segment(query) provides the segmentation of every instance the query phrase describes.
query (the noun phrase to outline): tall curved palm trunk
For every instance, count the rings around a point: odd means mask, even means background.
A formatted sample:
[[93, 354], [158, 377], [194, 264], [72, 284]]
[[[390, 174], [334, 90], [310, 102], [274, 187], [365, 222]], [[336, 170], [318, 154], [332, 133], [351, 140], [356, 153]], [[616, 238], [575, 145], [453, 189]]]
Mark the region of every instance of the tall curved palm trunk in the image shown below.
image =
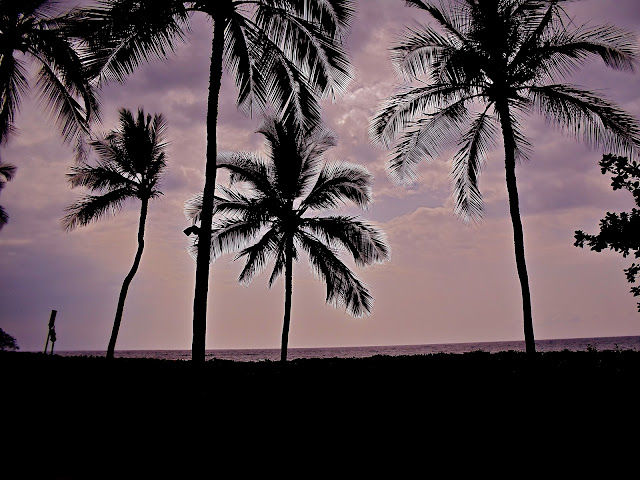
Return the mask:
[[292, 300], [293, 249], [293, 237], [291, 234], [287, 239], [286, 243], [285, 260], [285, 305], [283, 325], [281, 347], [281, 362], [287, 362], [288, 339], [290, 327]]
[[505, 153], [505, 173], [509, 204], [510, 215], [513, 229], [514, 246], [517, 271], [521, 288], [524, 330], [526, 353], [531, 357], [536, 353], [533, 327], [531, 299], [528, 275], [525, 258], [524, 238], [523, 229], [519, 206], [519, 200], [516, 177], [516, 158], [515, 154], [516, 148], [514, 133], [510, 118], [509, 102], [505, 101], [496, 107], [499, 114], [503, 137]]
[[196, 265], [195, 287], [193, 309], [193, 323], [192, 362], [204, 363], [205, 357], [207, 302], [209, 282], [212, 220], [217, 168], [217, 124], [219, 96], [221, 86], [223, 63], [224, 33], [224, 22], [218, 18], [214, 22], [214, 33], [212, 43], [209, 82], [207, 121], [207, 137], [205, 179], [203, 194], [202, 223], [199, 232]]
[[120, 293], [115, 317], [106, 357], [110, 359], [114, 357], [115, 347], [123, 314], [124, 306], [129, 287], [139, 267], [144, 247], [144, 237], [147, 214], [148, 214], [148, 204], [149, 200], [145, 198], [142, 201], [138, 232], [138, 245], [135, 257], [134, 262], [122, 285]]
[[103, 139], [92, 141], [91, 144], [99, 158], [95, 166], [83, 161], [75, 165], [67, 176], [72, 187], [85, 187], [101, 195], [85, 195], [73, 204], [66, 208], [67, 215], [62, 219], [62, 225], [67, 231], [117, 213], [129, 199], [140, 200], [141, 204], [137, 240], [138, 245], [133, 264], [122, 285], [119, 296], [111, 335], [107, 349], [107, 358], [113, 358], [129, 287], [139, 267], [145, 244], [144, 237], [150, 199], [163, 195], [158, 187], [166, 167], [166, 159], [164, 138], [166, 125], [163, 115], [147, 116], [141, 108], [135, 117], [130, 110], [120, 109], [120, 127], [112, 131]]

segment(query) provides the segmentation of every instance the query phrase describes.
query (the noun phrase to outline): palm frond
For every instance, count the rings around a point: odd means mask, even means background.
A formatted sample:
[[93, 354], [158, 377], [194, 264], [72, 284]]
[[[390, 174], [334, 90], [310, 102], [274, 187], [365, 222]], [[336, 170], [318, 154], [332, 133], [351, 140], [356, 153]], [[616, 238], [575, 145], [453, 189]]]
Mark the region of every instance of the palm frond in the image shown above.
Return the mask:
[[268, 101], [263, 77], [258, 65], [261, 53], [259, 48], [250, 40], [256, 36], [246, 36], [245, 32], [247, 28], [245, 16], [239, 13], [235, 13], [229, 20], [225, 37], [224, 56], [226, 67], [235, 81], [238, 92], [237, 103], [240, 109], [248, 113], [252, 113], [254, 103], [260, 108], [264, 109]]
[[0, 207], [0, 230], [7, 224], [9, 219], [9, 215], [7, 214], [5, 209], [1, 206]]
[[264, 73], [264, 90], [269, 103], [275, 107], [276, 111], [281, 112], [281, 117], [291, 124], [296, 126], [300, 130], [304, 130], [310, 126], [320, 124], [321, 120], [320, 108], [312, 86], [304, 74], [293, 61], [287, 58], [277, 45], [273, 44], [268, 37], [260, 32], [255, 36], [254, 43], [262, 46], [263, 51], [258, 67], [260, 71]]
[[391, 49], [391, 59], [398, 72], [401, 74], [405, 81], [410, 81], [428, 74], [432, 69], [438, 65], [438, 61], [446, 50], [451, 50], [454, 46], [449, 39], [438, 32], [427, 26], [423, 25], [415, 28], [408, 28], [402, 37]]
[[473, 96], [475, 92], [469, 91], [473, 86], [467, 85], [434, 84], [423, 87], [404, 88], [384, 102], [374, 117], [369, 127], [369, 134], [374, 141], [387, 148], [392, 145], [398, 136], [411, 124], [425, 115], [429, 115], [442, 105], [448, 105]]
[[[286, 255], [285, 253], [286, 249], [285, 247], [286, 237], [283, 236], [280, 240], [278, 247], [278, 251], [277, 256], [275, 259], [273, 268], [268, 281], [268, 287], [271, 288], [277, 279], [284, 271], [286, 267]], [[298, 259], [297, 258], [297, 251], [294, 244], [294, 248], [292, 254], [294, 260]]]
[[416, 6], [428, 12], [446, 34], [460, 44], [466, 44], [468, 40], [465, 34], [469, 29], [470, 25], [473, 20], [473, 16], [470, 11], [473, 4], [472, 2], [462, 1], [450, 2], [447, 10], [441, 2], [439, 7], [432, 3], [420, 1], [405, 0], [409, 6]]
[[[341, 35], [336, 35], [335, 15], [326, 15], [317, 17], [316, 13], [330, 13], [332, 9], [321, 9], [307, 8], [305, 13], [296, 11], [294, 2], [283, 2], [278, 0], [262, 2], [257, 6], [256, 23], [262, 31], [267, 32], [274, 45], [298, 66], [308, 79], [313, 88], [322, 96], [336, 96], [345, 89], [352, 76], [350, 63], [342, 46]], [[306, 2], [308, 7], [317, 2]], [[326, 2], [325, 6], [334, 7]], [[345, 7], [348, 2], [341, 2]]]
[[117, 214], [123, 207], [125, 202], [130, 196], [130, 191], [126, 187], [121, 189], [111, 190], [100, 196], [86, 195], [81, 198], [65, 209], [66, 215], [62, 218], [61, 223], [65, 231], [69, 231], [81, 226], [85, 226], [94, 221]]
[[212, 226], [211, 241], [211, 262], [224, 254], [237, 252], [239, 250], [246, 247], [259, 232], [263, 228], [262, 224], [238, 218], [227, 217], [218, 221]]
[[261, 157], [253, 153], [241, 152], [222, 152], [218, 154], [217, 163], [217, 168], [227, 170], [230, 174], [231, 185], [237, 182], [243, 182], [248, 184], [252, 189], [263, 194], [267, 195], [271, 192], [273, 187], [270, 179], [271, 173], [269, 168]]
[[69, 142], [73, 136], [78, 142], [88, 131], [88, 125], [94, 118], [99, 119], [99, 103], [95, 92], [90, 84], [67, 27], [72, 21], [73, 13], [61, 13], [57, 2], [50, 1], [36, 2], [5, 2], [0, 20], [0, 42], [3, 52], [0, 56], [0, 90], [2, 101], [0, 107], [0, 142], [4, 142], [13, 128], [13, 119], [18, 108], [20, 96], [27, 90], [26, 72], [21, 63], [14, 58], [14, 52], [21, 52], [41, 65], [37, 83], [39, 93], [45, 104], [45, 108], [53, 114], [62, 130], [64, 140]]
[[11, 181], [15, 175], [17, 169], [14, 165], [0, 160], [0, 190], [6, 181]]
[[[276, 260], [276, 266], [279, 266], [278, 258], [282, 253], [284, 249], [280, 249], [281, 240], [281, 234], [276, 229], [271, 228], [255, 243], [245, 248], [236, 256], [235, 260], [245, 258], [245, 264], [238, 278], [239, 283], [247, 284], [251, 282], [253, 278], [264, 270], [267, 264], [272, 258]], [[269, 281], [269, 287], [273, 283]]]
[[556, 54], [571, 58], [582, 63], [592, 57], [599, 57], [608, 67], [618, 70], [634, 71], [636, 66], [638, 50], [634, 33], [609, 25], [602, 25], [591, 28], [583, 26], [571, 32], [563, 32], [555, 36], [550, 43]]
[[478, 114], [472, 123], [471, 128], [460, 138], [460, 149], [453, 158], [451, 174], [454, 184], [455, 213], [459, 215], [466, 220], [479, 220], [483, 213], [483, 202], [478, 183], [479, 175], [484, 163], [484, 159], [489, 149], [494, 144], [493, 140], [497, 129], [492, 118], [485, 110]]
[[347, 33], [351, 21], [355, 14], [355, 8], [351, 0], [269, 0], [272, 4], [290, 8], [292, 13], [298, 17], [317, 24], [321, 27], [323, 31], [333, 38], [341, 38]]
[[265, 142], [268, 149], [270, 171], [272, 177], [270, 181], [283, 200], [292, 200], [296, 197], [301, 173], [304, 167], [305, 160], [303, 151], [306, 136], [293, 125], [284, 121], [279, 121], [273, 117], [266, 117], [259, 131], [265, 138]]
[[94, 191], [102, 192], [112, 190], [127, 189], [133, 195], [137, 190], [137, 185], [134, 180], [123, 175], [116, 165], [109, 163], [104, 163], [94, 166], [84, 163], [80, 163], [71, 167], [71, 171], [66, 175], [69, 183], [72, 188], [79, 187], [84, 187]]
[[[232, 216], [235, 218], [249, 218], [255, 215], [256, 205], [255, 199], [246, 196], [234, 190], [229, 189], [222, 185], [216, 185], [216, 192], [222, 192], [214, 197], [214, 214], [221, 216]], [[202, 210], [203, 195], [200, 193], [192, 196], [185, 202], [183, 211], [186, 218], [195, 224], [201, 221], [200, 217]]]
[[295, 197], [302, 197], [313, 187], [313, 181], [317, 176], [325, 154], [328, 149], [337, 145], [336, 135], [322, 124], [313, 128], [302, 137], [299, 148], [299, 154], [301, 158], [301, 166], [295, 190]]
[[467, 108], [468, 98], [464, 98], [444, 107], [431, 114], [423, 116], [412, 122], [407, 124], [393, 150], [392, 156], [388, 161], [387, 165], [390, 176], [399, 183], [410, 184], [417, 178], [416, 168], [419, 163], [425, 160], [429, 161], [451, 145], [454, 136], [462, 131], [462, 126], [468, 119], [469, 113]]
[[301, 227], [310, 231], [315, 237], [320, 239], [327, 245], [346, 249], [351, 255], [356, 265], [362, 267], [387, 260], [390, 256], [390, 248], [383, 232], [374, 226], [355, 217], [349, 216], [332, 216], [328, 217], [318, 217], [306, 218], [302, 221]]
[[542, 115], [550, 122], [560, 129], [566, 131], [573, 136], [580, 139], [592, 148], [601, 147], [613, 153], [629, 154], [637, 150], [640, 145], [640, 129], [635, 118], [613, 103], [587, 90], [568, 85], [546, 85], [529, 87], [529, 91], [534, 103]]
[[344, 306], [348, 313], [356, 317], [370, 313], [373, 304], [373, 300], [366, 285], [357, 278], [345, 264], [341, 261], [333, 250], [325, 245], [318, 239], [300, 230], [296, 237], [307, 254], [313, 271], [326, 285], [326, 302], [336, 307]]
[[92, 77], [97, 79], [98, 84], [110, 81], [123, 82], [126, 76], [143, 64], [155, 58], [165, 58], [174, 50], [176, 42], [184, 40], [185, 34], [189, 29], [189, 14], [185, 7], [185, 2], [170, 0], [102, 0], [97, 6], [83, 9], [78, 13], [77, 18], [82, 29], [78, 28], [76, 34], [81, 40], [83, 48], [83, 59]]
[[575, 72], [588, 61], [597, 58], [602, 59], [606, 66], [618, 70], [634, 71], [637, 63], [637, 48], [635, 44], [633, 34], [610, 26], [601, 26], [588, 29], [582, 27], [572, 31], [564, 30], [557, 32], [551, 37], [536, 45], [528, 45], [526, 50], [521, 50], [518, 57], [511, 63], [515, 79], [522, 83], [540, 79], [549, 79], [554, 82], [559, 78]]
[[85, 127], [94, 120], [100, 120], [100, 105], [97, 94], [90, 81], [89, 75], [78, 53], [74, 47], [74, 43], [71, 37], [73, 30], [69, 25], [74, 22], [74, 11], [54, 19], [54, 25], [31, 30], [32, 36], [28, 52], [58, 77], [69, 95], [79, 100], [82, 98]]
[[43, 63], [37, 78], [37, 85], [39, 92], [39, 99], [45, 106], [47, 113], [56, 120], [56, 122], [60, 128], [62, 136], [65, 142], [69, 143], [80, 134], [89, 134], [88, 125], [86, 119], [88, 114], [70, 92], [57, 72], [52, 69], [50, 65]]
[[193, 224], [199, 223], [203, 204], [203, 193], [199, 193], [193, 195], [185, 202], [183, 212], [185, 216], [188, 220], [191, 220]]
[[302, 200], [299, 208], [303, 212], [309, 209], [319, 209], [334, 208], [346, 203], [350, 202], [362, 208], [366, 207], [371, 201], [371, 185], [372, 177], [368, 170], [360, 165], [344, 162], [325, 163], [322, 167], [313, 188], [306, 198]]
[[14, 58], [12, 54], [7, 53], [0, 55], [0, 97], [2, 101], [0, 105], [0, 144], [5, 143], [15, 129], [14, 124], [14, 119], [21, 102], [21, 95], [25, 94], [29, 86], [26, 76], [26, 70], [22, 62]]

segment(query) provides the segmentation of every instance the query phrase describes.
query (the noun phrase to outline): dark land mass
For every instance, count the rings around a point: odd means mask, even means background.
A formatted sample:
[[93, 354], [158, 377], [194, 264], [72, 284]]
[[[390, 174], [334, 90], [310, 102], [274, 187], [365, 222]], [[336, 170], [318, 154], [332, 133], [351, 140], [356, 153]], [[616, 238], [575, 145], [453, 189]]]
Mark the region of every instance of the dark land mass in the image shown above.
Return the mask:
[[640, 445], [640, 351], [539, 352], [532, 363], [521, 352], [381, 356], [359, 359], [301, 359], [286, 363], [212, 360], [199, 369], [187, 361], [60, 356], [18, 352], [0, 352], [0, 371], [2, 375], [3, 458], [0, 472], [14, 472], [2, 478], [266, 478], [275, 475], [286, 478], [465, 478], [486, 473], [513, 478], [545, 477], [582, 472], [596, 474], [599, 468], [606, 468], [606, 478], [629, 477], [628, 465], [632, 465], [635, 478]]

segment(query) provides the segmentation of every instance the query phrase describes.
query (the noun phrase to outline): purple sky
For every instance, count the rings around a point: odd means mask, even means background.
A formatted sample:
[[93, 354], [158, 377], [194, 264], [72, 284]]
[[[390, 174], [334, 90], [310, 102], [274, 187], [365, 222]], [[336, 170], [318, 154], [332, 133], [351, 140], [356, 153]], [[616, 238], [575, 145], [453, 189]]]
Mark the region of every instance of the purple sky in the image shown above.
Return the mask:
[[[515, 262], [500, 146], [490, 155], [480, 181], [487, 215], [479, 225], [467, 225], [453, 215], [448, 156], [421, 165], [419, 182], [409, 188], [393, 184], [385, 173], [386, 152], [370, 143], [366, 128], [381, 101], [393, 93], [399, 81], [389, 61], [388, 47], [405, 25], [429, 20], [417, 10], [406, 8], [400, 0], [360, 0], [348, 46], [356, 76], [342, 98], [323, 104], [325, 121], [338, 135], [338, 146], [328, 152], [328, 158], [362, 163], [375, 174], [374, 203], [363, 215], [386, 231], [392, 250], [390, 262], [355, 272], [369, 284], [376, 301], [371, 316], [357, 319], [324, 303], [324, 285], [312, 275], [305, 258], [295, 266], [290, 347], [444, 343], [523, 339], [521, 301]], [[1, 193], [0, 200], [11, 220], [0, 233], [0, 327], [15, 337], [23, 351], [43, 349], [50, 310], [57, 309], [57, 350], [104, 350], [108, 344], [119, 290], [135, 254], [139, 204], [132, 202], [118, 215], [66, 234], [59, 225], [63, 209], [84, 192], [67, 187], [65, 175], [74, 160], [71, 148], [61, 144], [57, 130], [43, 116], [34, 97], [25, 99], [16, 122], [20, 132], [2, 151], [2, 159], [18, 166], [17, 175]], [[533, 117], [524, 126], [534, 147], [530, 162], [519, 165], [517, 170], [533, 305], [534, 331], [537, 339], [631, 335], [640, 335], [640, 316], [622, 270], [632, 262], [613, 252], [596, 253], [573, 247], [573, 234], [578, 228], [594, 233], [604, 212], [627, 210], [633, 206], [629, 192], [614, 192], [596, 164], [605, 152], [589, 150]], [[195, 17], [189, 43], [180, 46], [171, 61], [148, 64], [122, 85], [110, 85], [102, 91], [103, 122], [98, 131], [114, 129], [119, 107], [164, 114], [169, 122], [169, 171], [163, 184], [164, 196], [150, 204], [145, 252], [129, 293], [116, 349], [190, 349], [195, 263], [186, 251], [188, 241], [181, 231], [190, 224], [183, 215], [183, 203], [203, 186], [206, 99], [211, 27], [203, 17]], [[265, 274], [246, 287], [235, 282], [241, 266], [225, 255], [212, 266], [206, 348], [279, 348], [284, 300], [283, 281], [267, 290]], [[260, 150], [263, 138], [254, 133], [260, 123], [259, 114], [250, 119], [236, 111], [233, 79], [224, 76], [220, 107], [218, 141], [223, 150]], [[593, 62], [570, 81], [598, 91], [637, 117], [640, 113], [640, 76], [608, 70]], [[576, 23], [610, 23], [640, 33], [640, 4], [635, 0], [586, 0], [568, 4]]]

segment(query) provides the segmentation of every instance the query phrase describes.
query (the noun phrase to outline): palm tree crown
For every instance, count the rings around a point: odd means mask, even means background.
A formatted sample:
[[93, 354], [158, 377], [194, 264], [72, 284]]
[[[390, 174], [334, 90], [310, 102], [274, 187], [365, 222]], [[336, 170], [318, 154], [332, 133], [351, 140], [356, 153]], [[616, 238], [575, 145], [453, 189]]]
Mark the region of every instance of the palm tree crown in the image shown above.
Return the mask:
[[416, 163], [456, 143], [458, 149], [452, 160], [452, 175], [454, 182], [455, 211], [465, 219], [479, 220], [483, 212], [482, 198], [477, 182], [486, 155], [499, 133], [504, 143], [506, 182], [513, 228], [516, 263], [522, 291], [526, 351], [535, 354], [529, 284], [524, 252], [524, 241], [515, 171], [517, 158], [526, 158], [531, 147], [521, 126], [520, 117], [535, 110], [552, 123], [593, 147], [600, 146], [610, 150], [628, 152], [636, 149], [640, 143], [640, 130], [635, 119], [614, 104], [581, 87], [559, 83], [559, 79], [593, 58], [601, 58], [608, 67], [633, 71], [636, 58], [636, 46], [633, 35], [613, 27], [573, 27], [562, 7], [564, 0], [450, 0], [447, 6], [419, 0], [407, 0], [405, 4], [427, 11], [439, 26], [440, 30], [425, 26], [409, 30], [392, 50], [395, 63], [408, 81], [417, 81], [390, 98], [375, 117], [371, 125], [371, 134], [376, 141], [395, 149], [389, 164], [391, 174], [404, 181], [414, 179]]
[[73, 45], [70, 27], [73, 23], [74, 13], [61, 14], [56, 8], [57, 1], [49, 0], [0, 0], [0, 144], [5, 143], [15, 127], [14, 122], [23, 95], [27, 92], [29, 85], [26, 61], [31, 61], [40, 67], [36, 75], [36, 87], [39, 97], [49, 112], [56, 118], [65, 141], [70, 141], [87, 132], [87, 125], [98, 114], [98, 102], [89, 81], [87, 72]]
[[119, 112], [121, 129], [113, 131], [103, 139], [91, 141], [91, 145], [99, 156], [95, 167], [83, 161], [73, 167], [68, 175], [69, 182], [72, 187], [85, 187], [102, 195], [86, 195], [65, 210], [69, 213], [62, 220], [63, 227], [67, 230], [86, 225], [105, 216], [114, 214], [121, 210], [127, 200], [133, 198], [147, 201], [162, 194], [158, 188], [166, 166], [166, 160], [164, 136], [166, 128], [166, 122], [162, 114], [152, 117], [139, 110], [136, 118], [129, 110], [123, 109]]
[[[303, 135], [295, 135], [293, 127], [269, 117], [259, 131], [265, 138], [268, 154], [266, 159], [254, 154], [238, 152], [220, 154], [217, 165], [229, 172], [232, 185], [239, 181], [248, 188], [242, 190], [218, 186], [221, 192], [215, 201], [216, 220], [212, 233], [212, 259], [229, 252], [239, 252], [236, 259], [245, 258], [245, 265], [239, 277], [239, 282], [248, 283], [272, 261], [274, 265], [269, 281], [269, 287], [282, 272], [290, 279], [290, 261], [298, 260], [300, 251], [306, 252], [313, 269], [326, 285], [326, 301], [336, 306], [342, 305], [355, 317], [371, 312], [372, 298], [367, 288], [339, 258], [339, 251], [347, 251], [359, 267], [383, 261], [389, 257], [389, 249], [379, 229], [353, 216], [313, 216], [311, 211], [336, 208], [349, 202], [364, 209], [371, 201], [371, 175], [364, 167], [348, 163], [323, 163], [323, 155], [335, 142], [334, 137], [322, 127], [315, 127]], [[202, 196], [197, 196], [187, 204], [186, 213], [194, 222], [198, 222], [202, 204]], [[283, 355], [286, 359], [286, 338], [283, 334]]]
[[452, 174], [455, 184], [456, 212], [466, 218], [479, 219], [482, 213], [482, 201], [478, 186], [478, 177], [486, 154], [500, 130], [500, 116], [506, 117], [512, 125], [516, 156], [526, 157], [530, 147], [520, 123], [520, 116], [536, 111], [552, 123], [591, 146], [626, 151], [638, 147], [640, 135], [636, 120], [614, 104], [583, 88], [556, 82], [563, 76], [576, 70], [588, 60], [598, 57], [610, 68], [633, 71], [637, 52], [634, 35], [611, 26], [574, 27], [561, 6], [565, 0], [450, 0], [448, 8], [419, 0], [405, 2], [428, 12], [440, 27], [440, 32], [429, 26], [408, 30], [399, 43], [392, 48], [393, 60], [408, 81], [426, 76], [426, 83], [404, 89], [389, 99], [372, 122], [371, 131], [374, 139], [387, 146], [394, 145], [394, 153], [389, 163], [392, 174], [402, 181], [414, 179], [416, 163], [434, 156], [457, 140], [459, 149], [453, 158]]

